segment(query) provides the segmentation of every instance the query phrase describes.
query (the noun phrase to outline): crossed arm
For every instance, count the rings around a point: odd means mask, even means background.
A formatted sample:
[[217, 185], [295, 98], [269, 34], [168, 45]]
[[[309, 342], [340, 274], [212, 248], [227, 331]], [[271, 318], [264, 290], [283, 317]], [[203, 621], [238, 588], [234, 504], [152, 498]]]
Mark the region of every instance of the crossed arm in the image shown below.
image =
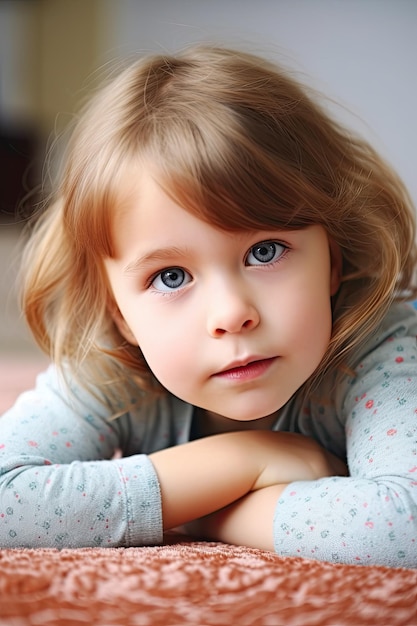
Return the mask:
[[216, 435], [154, 453], [150, 457], [159, 478], [162, 500], [162, 510], [165, 530], [187, 524], [187, 531], [193, 534], [236, 544], [241, 544], [273, 550], [272, 521], [275, 507], [280, 494], [288, 483], [299, 480], [313, 480], [327, 476], [347, 474], [346, 465], [311, 439], [294, 433], [263, 431], [243, 431]]

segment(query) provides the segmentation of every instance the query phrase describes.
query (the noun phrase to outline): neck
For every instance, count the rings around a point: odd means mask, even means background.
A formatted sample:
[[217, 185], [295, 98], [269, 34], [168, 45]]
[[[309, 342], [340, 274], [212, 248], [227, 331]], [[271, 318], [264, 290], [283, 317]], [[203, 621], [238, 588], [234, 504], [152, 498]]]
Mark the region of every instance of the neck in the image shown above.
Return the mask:
[[196, 408], [194, 413], [192, 427], [192, 438], [195, 439], [226, 432], [249, 430], [271, 430], [277, 418], [277, 412], [265, 417], [254, 420], [244, 421], [233, 420], [219, 415], [203, 409]]

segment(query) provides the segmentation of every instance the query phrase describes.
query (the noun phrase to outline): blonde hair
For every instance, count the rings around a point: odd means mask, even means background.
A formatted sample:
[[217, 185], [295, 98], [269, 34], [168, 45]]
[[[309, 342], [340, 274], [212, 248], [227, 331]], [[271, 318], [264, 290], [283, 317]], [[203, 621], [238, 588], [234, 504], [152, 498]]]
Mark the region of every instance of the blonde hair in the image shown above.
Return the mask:
[[312, 95], [284, 70], [254, 55], [222, 48], [199, 46], [175, 56], [151, 56], [133, 63], [95, 97], [84, 112], [73, 133], [56, 198], [37, 225], [25, 256], [23, 306], [28, 322], [39, 345], [60, 365], [66, 363], [72, 375], [99, 391], [108, 383], [107, 395], [114, 400], [128, 397], [134, 389], [155, 390], [159, 387], [138, 349], [124, 342], [109, 313], [111, 298], [102, 260], [114, 255], [112, 236], [115, 208], [120, 200], [120, 180], [128, 165], [139, 158], [157, 165], [163, 189], [181, 206], [204, 220], [228, 230], [301, 228], [320, 223], [340, 248], [343, 258], [342, 284], [333, 300], [333, 334], [326, 354], [313, 379], [334, 367], [349, 363], [352, 351], [376, 329], [394, 299], [414, 298], [417, 293], [414, 275], [416, 265], [415, 220], [411, 201], [400, 179], [370, 146], [332, 120]]

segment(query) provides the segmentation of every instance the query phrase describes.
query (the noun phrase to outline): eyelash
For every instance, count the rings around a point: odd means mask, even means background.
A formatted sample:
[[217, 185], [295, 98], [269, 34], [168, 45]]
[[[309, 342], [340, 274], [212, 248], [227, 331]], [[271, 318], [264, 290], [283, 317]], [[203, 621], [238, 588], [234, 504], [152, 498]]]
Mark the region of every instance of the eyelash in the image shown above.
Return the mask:
[[[264, 240], [251, 246], [244, 257], [245, 266], [258, 268], [268, 268], [276, 265], [285, 259], [290, 249], [288, 245], [276, 240]], [[270, 245], [272, 244], [282, 248], [281, 254], [277, 257], [266, 263], [256, 263], [252, 265], [248, 265], [246, 262], [248, 257], [255, 248]], [[150, 276], [145, 285], [146, 289], [150, 289], [154, 293], [166, 297], [173, 297], [181, 293], [185, 286], [170, 290], [169, 288], [165, 291], [161, 289], [157, 289], [153, 287], [154, 281], [165, 272], [177, 270], [181, 270], [186, 274], [192, 275], [188, 271], [181, 267], [177, 266], [169, 266], [158, 271]]]

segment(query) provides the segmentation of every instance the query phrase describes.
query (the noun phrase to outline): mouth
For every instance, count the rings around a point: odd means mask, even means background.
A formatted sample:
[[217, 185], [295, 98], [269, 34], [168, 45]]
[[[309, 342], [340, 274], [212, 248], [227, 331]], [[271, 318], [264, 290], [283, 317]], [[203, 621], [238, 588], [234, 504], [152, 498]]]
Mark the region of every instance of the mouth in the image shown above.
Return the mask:
[[255, 359], [239, 364], [238, 363], [229, 365], [228, 367], [214, 374], [214, 377], [233, 381], [246, 381], [255, 379], [265, 373], [272, 365], [276, 361], [278, 357], [270, 357], [272, 358], [259, 359]]

